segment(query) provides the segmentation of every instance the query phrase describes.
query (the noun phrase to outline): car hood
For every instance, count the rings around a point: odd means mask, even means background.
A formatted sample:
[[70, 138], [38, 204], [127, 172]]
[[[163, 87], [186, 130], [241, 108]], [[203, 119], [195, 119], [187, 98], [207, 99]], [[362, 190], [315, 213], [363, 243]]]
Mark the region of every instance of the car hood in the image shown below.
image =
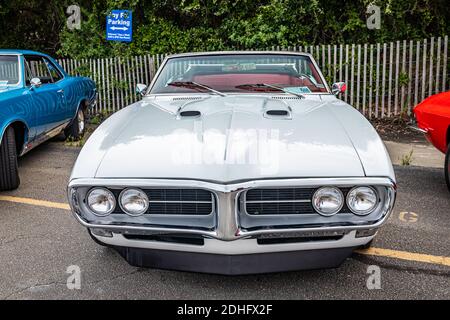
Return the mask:
[[[120, 178], [143, 178], [192, 179], [226, 183], [257, 179], [313, 177], [365, 177], [366, 172], [357, 147], [343, 121], [348, 121], [333, 109], [348, 107], [337, 99], [323, 99], [319, 96], [303, 99], [280, 100], [265, 96], [211, 96], [194, 100], [181, 101], [173, 98], [147, 98], [114, 115], [98, 128], [81, 152], [73, 173], [73, 177]], [[380, 143], [378, 135], [373, 130], [364, 143]], [[363, 122], [362, 127], [367, 127], [367, 121], [351, 108], [358, 115], [349, 121]], [[180, 106], [186, 113], [179, 113]]]

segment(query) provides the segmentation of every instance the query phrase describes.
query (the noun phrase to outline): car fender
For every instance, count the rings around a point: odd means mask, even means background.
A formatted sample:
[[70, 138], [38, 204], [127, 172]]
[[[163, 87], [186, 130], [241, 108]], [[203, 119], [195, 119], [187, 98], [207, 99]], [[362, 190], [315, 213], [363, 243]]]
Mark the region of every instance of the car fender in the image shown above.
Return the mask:
[[23, 145], [22, 145], [20, 150], [22, 150], [21, 155], [22, 155], [25, 150], [24, 149], [28, 142], [29, 138], [29, 134], [30, 130], [29, 126], [23, 118], [18, 117], [14, 117], [14, 118], [9, 119], [3, 123], [0, 127], [0, 145], [1, 143], [4, 135], [8, 127], [15, 123], [19, 123], [23, 124], [25, 128]]

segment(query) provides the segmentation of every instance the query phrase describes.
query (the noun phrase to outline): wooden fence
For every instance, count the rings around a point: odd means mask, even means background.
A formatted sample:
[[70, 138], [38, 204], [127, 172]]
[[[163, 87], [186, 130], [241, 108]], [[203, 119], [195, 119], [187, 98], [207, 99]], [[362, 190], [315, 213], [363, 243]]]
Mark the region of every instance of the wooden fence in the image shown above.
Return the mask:
[[[347, 83], [347, 91], [342, 99], [351, 104], [369, 118], [378, 118], [409, 115], [413, 107], [429, 96], [449, 89], [450, 78], [447, 72], [450, 60], [448, 56], [448, 36], [415, 41], [399, 41], [379, 44], [297, 46], [284, 48], [280, 47], [273, 47], [265, 50], [304, 52], [312, 54], [319, 65], [329, 84], [342, 80]], [[137, 83], [149, 84], [166, 55], [144, 55], [132, 57], [120, 57], [97, 59], [60, 59], [59, 62], [69, 74], [89, 76], [96, 81], [99, 91], [99, 102], [93, 113], [114, 112], [141, 98], [134, 92]]]

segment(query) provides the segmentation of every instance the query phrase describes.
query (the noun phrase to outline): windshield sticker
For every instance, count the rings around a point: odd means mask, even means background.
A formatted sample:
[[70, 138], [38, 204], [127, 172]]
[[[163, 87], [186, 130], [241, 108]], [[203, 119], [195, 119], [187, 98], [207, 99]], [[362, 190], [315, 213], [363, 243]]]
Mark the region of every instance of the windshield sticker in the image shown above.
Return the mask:
[[284, 88], [285, 91], [290, 93], [297, 94], [306, 94], [311, 93], [311, 91], [308, 87], [304, 86], [302, 87], [290, 87]]
[[244, 63], [242, 64], [235, 64], [225, 65], [222, 67], [222, 71], [228, 72], [237, 71], [243, 71], [256, 70], [256, 64], [254, 63]]

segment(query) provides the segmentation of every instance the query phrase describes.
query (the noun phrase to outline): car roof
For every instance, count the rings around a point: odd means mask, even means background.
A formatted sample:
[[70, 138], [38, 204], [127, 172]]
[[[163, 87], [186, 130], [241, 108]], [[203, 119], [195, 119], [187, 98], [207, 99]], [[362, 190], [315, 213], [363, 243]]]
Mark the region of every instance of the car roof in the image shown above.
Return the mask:
[[0, 54], [6, 54], [25, 55], [34, 55], [47, 56], [46, 54], [35, 51], [30, 50], [14, 49], [0, 49]]

